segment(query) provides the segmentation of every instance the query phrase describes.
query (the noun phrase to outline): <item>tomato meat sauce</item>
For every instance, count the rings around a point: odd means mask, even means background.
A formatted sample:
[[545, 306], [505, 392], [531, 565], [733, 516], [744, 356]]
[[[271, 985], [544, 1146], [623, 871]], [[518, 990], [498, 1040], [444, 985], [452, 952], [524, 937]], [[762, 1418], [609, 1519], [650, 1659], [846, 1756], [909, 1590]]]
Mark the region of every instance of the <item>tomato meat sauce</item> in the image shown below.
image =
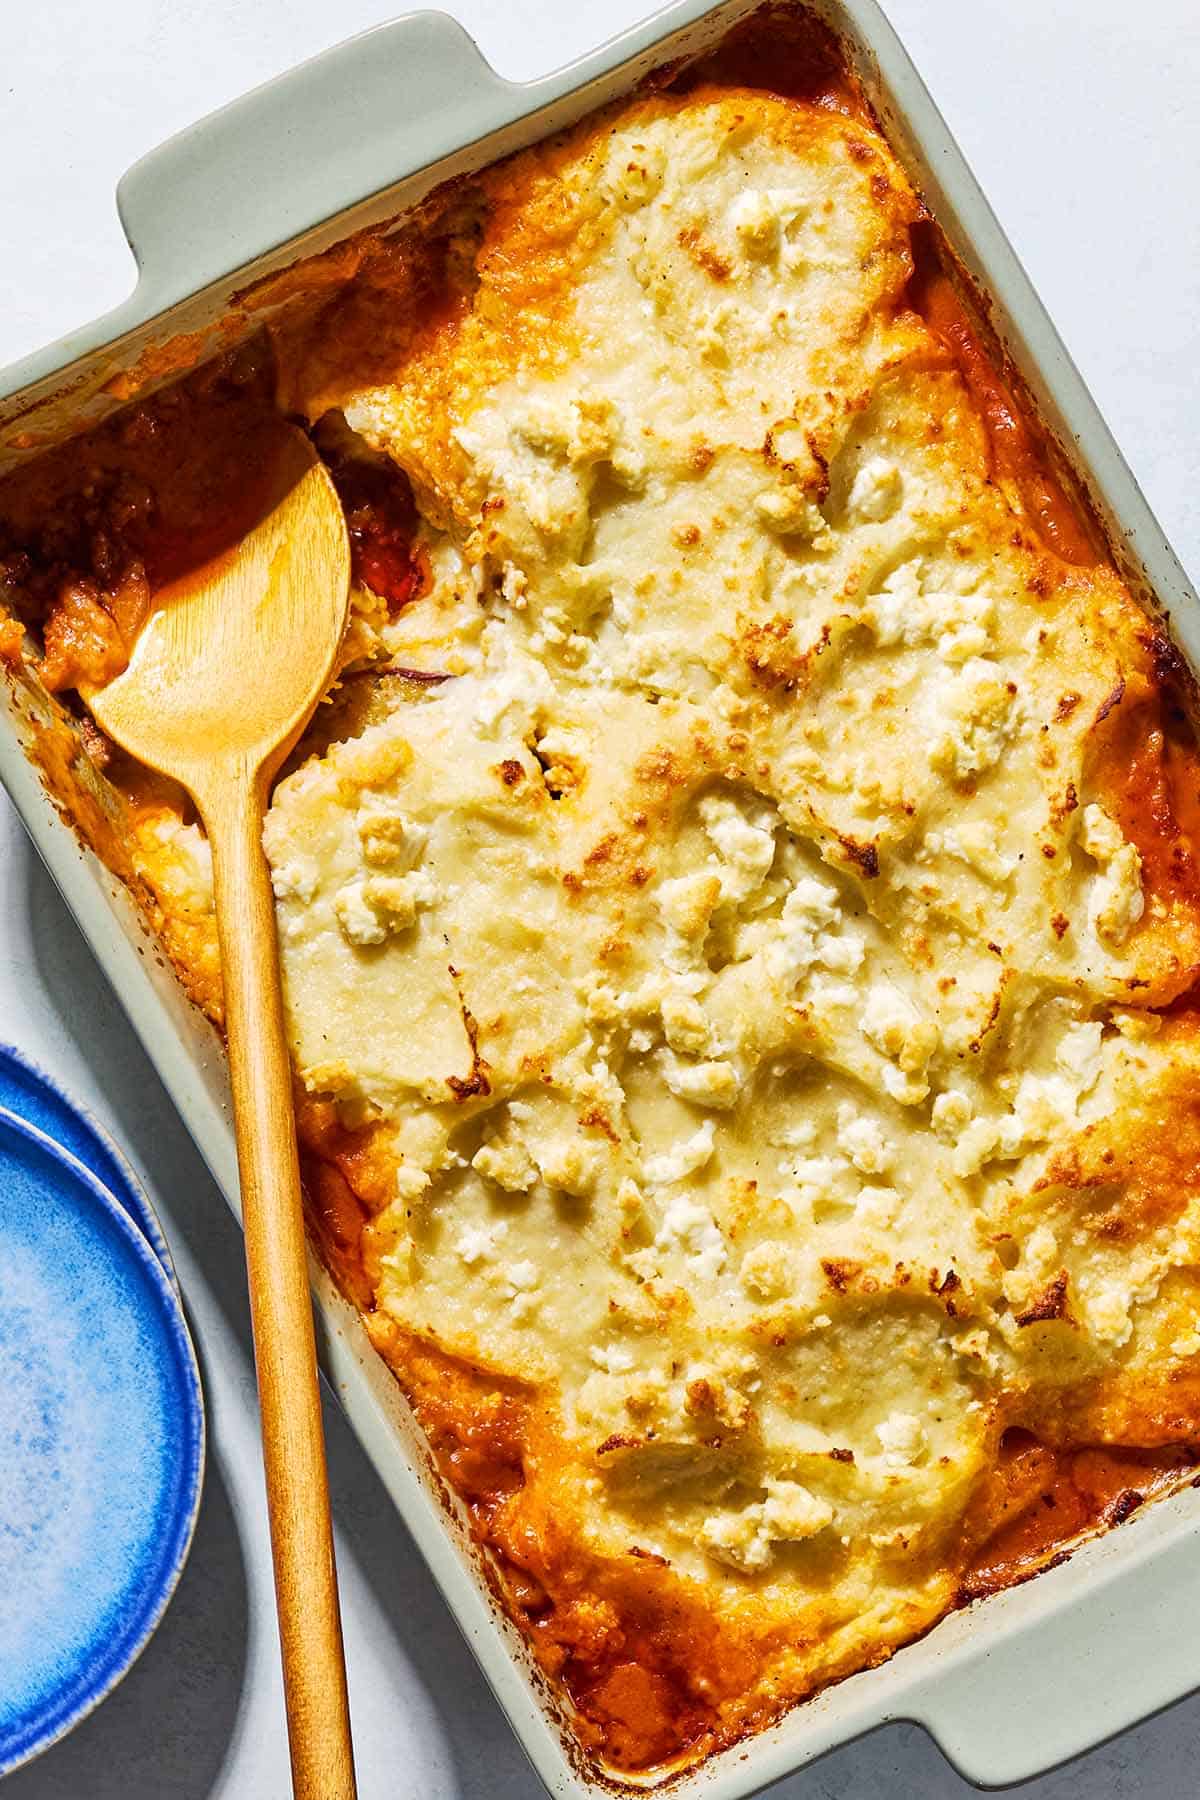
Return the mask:
[[[166, 589], [232, 551], [277, 500], [280, 438], [296, 425], [284, 420], [276, 404], [274, 362], [265, 341], [258, 340], [114, 417], [81, 446], [72, 440], [6, 478], [0, 503], [0, 597], [42, 641], [39, 675], [51, 693], [101, 686], [124, 670], [144, 621]], [[428, 561], [415, 545], [417, 512], [405, 475], [380, 461], [329, 455], [325, 457], [345, 509], [354, 578], [382, 598], [393, 616], [428, 590]]]
[[1149, 1499], [1177, 1484], [1200, 1462], [1200, 1445], [1180, 1445], [1151, 1450], [1097, 1446], [1054, 1449], [1019, 1427], [1006, 1431], [980, 1507], [991, 1513], [991, 1529], [969, 1563], [959, 1594], [963, 1603], [1007, 1588], [1038, 1572], [1088, 1532], [1121, 1523]]

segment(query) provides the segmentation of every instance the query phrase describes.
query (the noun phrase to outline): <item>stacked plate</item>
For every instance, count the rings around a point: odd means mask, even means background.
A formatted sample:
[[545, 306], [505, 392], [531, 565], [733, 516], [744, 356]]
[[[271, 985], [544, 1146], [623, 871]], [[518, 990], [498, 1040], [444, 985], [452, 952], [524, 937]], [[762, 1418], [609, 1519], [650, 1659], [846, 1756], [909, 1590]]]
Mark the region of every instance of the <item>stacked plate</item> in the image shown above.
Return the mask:
[[89, 1713], [120, 1680], [151, 1636], [183, 1570], [199, 1505], [204, 1459], [204, 1412], [199, 1375], [168, 1250], [151, 1206], [128, 1164], [99, 1126], [17, 1051], [0, 1045], [0, 1777], [46, 1747]]

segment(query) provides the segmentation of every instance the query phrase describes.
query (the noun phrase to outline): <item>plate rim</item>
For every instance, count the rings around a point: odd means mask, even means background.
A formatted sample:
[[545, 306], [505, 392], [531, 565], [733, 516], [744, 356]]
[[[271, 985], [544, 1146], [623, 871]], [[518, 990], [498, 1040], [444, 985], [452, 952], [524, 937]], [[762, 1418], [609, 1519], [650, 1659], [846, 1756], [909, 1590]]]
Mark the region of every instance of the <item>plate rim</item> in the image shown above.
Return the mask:
[[191, 1552], [204, 1492], [207, 1463], [207, 1418], [199, 1360], [179, 1292], [151, 1244], [114, 1195], [84, 1163], [44, 1131], [0, 1105], [0, 1152], [6, 1135], [24, 1141], [24, 1146], [59, 1168], [99, 1208], [147, 1276], [157, 1302], [165, 1333], [174, 1341], [181, 1380], [178, 1389], [190, 1422], [190, 1453], [180, 1481], [181, 1501], [176, 1512], [182, 1526], [173, 1557], [122, 1658], [109, 1670], [105, 1679], [82, 1695], [77, 1704], [47, 1728], [38, 1729], [36, 1722], [13, 1753], [0, 1741], [0, 1780], [27, 1764], [67, 1736], [119, 1686], [155, 1634], [176, 1591]]
[[[143, 1233], [162, 1265], [178, 1297], [180, 1290], [172, 1254], [156, 1210], [143, 1183], [126, 1154], [97, 1116], [31, 1055], [8, 1039], [0, 1039], [0, 1064], [8, 1062], [20, 1068], [49, 1090], [92, 1134], [113, 1162], [144, 1210], [146, 1218], [137, 1217], [132, 1220]], [[10, 1114], [48, 1137], [66, 1154], [81, 1162], [129, 1216], [121, 1198], [90, 1166], [43, 1128], [0, 1099], [0, 1111]]]

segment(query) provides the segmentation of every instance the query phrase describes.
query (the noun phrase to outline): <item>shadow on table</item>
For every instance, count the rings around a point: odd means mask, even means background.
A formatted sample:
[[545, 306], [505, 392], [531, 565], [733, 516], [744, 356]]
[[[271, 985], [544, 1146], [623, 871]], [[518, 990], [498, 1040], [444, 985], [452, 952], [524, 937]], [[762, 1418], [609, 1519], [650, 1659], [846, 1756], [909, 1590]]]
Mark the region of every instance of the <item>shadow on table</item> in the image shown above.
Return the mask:
[[[996, 1791], [1026, 1800], [1182, 1800], [1196, 1794], [1195, 1749], [1200, 1721], [1200, 1694], [1178, 1702], [1103, 1745], [1029, 1781]], [[968, 1783], [946, 1760], [931, 1737], [917, 1724], [898, 1722], [878, 1729], [831, 1752], [797, 1774], [763, 1791], [761, 1800], [974, 1800], [983, 1791]], [[981, 1714], [986, 1715], [988, 1696], [981, 1688]]]
[[[163, 1625], [141, 1662], [98, 1714], [30, 1770], [27, 1788], [19, 1775], [4, 1787], [5, 1800], [111, 1800], [170, 1795], [171, 1800], [202, 1800], [212, 1789], [234, 1730], [245, 1664], [246, 1583], [236, 1525], [210, 1457], [210, 1488], [187, 1572]], [[147, 1172], [170, 1170], [175, 1184], [169, 1193], [158, 1183], [173, 1242], [187, 1250], [240, 1345], [252, 1381], [252, 1353], [240, 1230], [42, 864], [30, 853], [28, 902], [36, 963], [46, 1000], [80, 1048], [108, 1100], [121, 1145]], [[526, 1800], [538, 1790], [536, 1780], [382, 1484], [328, 1391], [325, 1412], [332, 1501], [339, 1535], [362, 1572], [434, 1706], [442, 1712], [443, 1740], [454, 1748], [458, 1793], [498, 1800]], [[227, 1668], [189, 1669], [191, 1641], [228, 1645]], [[202, 1633], [193, 1628], [201, 1604], [229, 1613], [228, 1624]], [[363, 1796], [396, 1792], [394, 1769], [380, 1786], [365, 1768], [359, 1772]], [[51, 1759], [62, 1760], [61, 1782]]]

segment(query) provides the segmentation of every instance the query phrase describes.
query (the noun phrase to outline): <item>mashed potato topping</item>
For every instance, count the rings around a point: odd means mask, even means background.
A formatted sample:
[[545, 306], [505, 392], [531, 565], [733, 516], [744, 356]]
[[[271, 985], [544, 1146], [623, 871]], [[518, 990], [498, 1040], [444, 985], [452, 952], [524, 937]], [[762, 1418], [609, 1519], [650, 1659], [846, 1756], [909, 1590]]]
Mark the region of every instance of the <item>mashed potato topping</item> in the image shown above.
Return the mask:
[[[427, 318], [398, 277], [370, 374], [338, 352], [338, 314], [285, 372], [290, 395], [352, 459], [402, 469], [417, 499], [424, 593], [396, 611], [359, 589], [345, 689], [276, 790], [266, 824], [297, 1078], [331, 1131], [371, 1145], [360, 1269], [368, 1327], [414, 1397], [447, 1473], [501, 1558], [506, 1599], [574, 1698], [584, 1740], [617, 1767], [638, 1768], [728, 1742], [827, 1680], [879, 1660], [954, 1605], [978, 1550], [1046, 1472], [1036, 1457], [1090, 1443], [1151, 1449], [1200, 1436], [1200, 1069], [1188, 998], [1200, 961], [1196, 872], [1178, 801], [1183, 739], [1170, 650], [1106, 563], [1060, 556], [992, 442], [986, 408], [946, 339], [912, 302], [914, 195], [880, 135], [854, 111], [704, 85], [634, 100], [484, 175], [444, 219], [455, 294]], [[141, 821], [135, 850], [166, 914], [208, 909], [203, 840], [159, 809]], [[368, 680], [371, 702], [346, 724], [345, 690]]]
[[970, 1543], [970, 1510], [1005, 1426], [1152, 1441], [1196, 1375], [1193, 1342], [1200, 1193], [1146, 1168], [1158, 1118], [1182, 1103], [1194, 1151], [1194, 1038], [1153, 1012], [1191, 982], [1200, 949], [1195, 905], [1154, 887], [1100, 763], [1104, 721], [1155, 692], [1149, 629], [1110, 569], [1078, 569], [1047, 553], [992, 470], [984, 424], [947, 350], [904, 301], [915, 199], [878, 137], [849, 119], [750, 92], [647, 99], [508, 169], [477, 250], [471, 303], [378, 385], [320, 392], [367, 444], [407, 472], [430, 526], [453, 547], [440, 585], [401, 620], [406, 663], [431, 655], [459, 671], [299, 768], [277, 791], [268, 823], [296, 1059], [303, 1082], [354, 1121], [379, 1121], [396, 1161], [396, 1196], [371, 1220], [366, 1251], [382, 1344], [414, 1334], [535, 1393], [553, 1420], [554, 1450], [525, 1464], [526, 1505], [552, 1486], [558, 1526], [595, 1557], [651, 1556], [761, 1644], [753, 1692], [727, 1700], [733, 1718], [771, 1690], [794, 1695], [927, 1625], [953, 1600]]

